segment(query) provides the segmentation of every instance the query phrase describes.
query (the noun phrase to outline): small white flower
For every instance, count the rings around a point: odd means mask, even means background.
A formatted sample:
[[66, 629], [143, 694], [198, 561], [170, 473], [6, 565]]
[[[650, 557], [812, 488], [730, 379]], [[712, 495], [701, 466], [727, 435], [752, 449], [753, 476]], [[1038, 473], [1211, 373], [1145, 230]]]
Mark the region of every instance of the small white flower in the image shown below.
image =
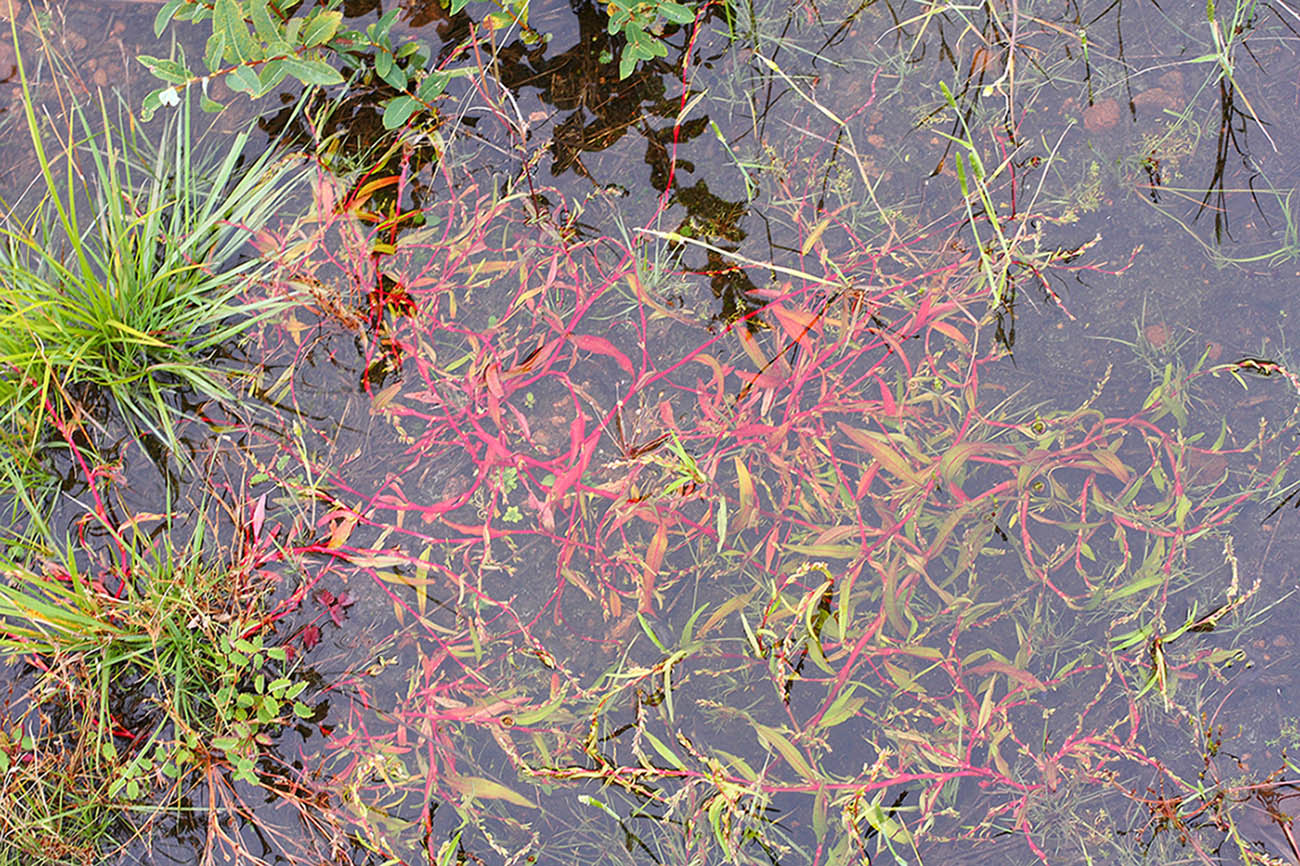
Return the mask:
[[159, 96], [159, 101], [162, 106], [173, 107], [180, 105], [180, 94], [178, 88], [172, 87], [161, 92]]

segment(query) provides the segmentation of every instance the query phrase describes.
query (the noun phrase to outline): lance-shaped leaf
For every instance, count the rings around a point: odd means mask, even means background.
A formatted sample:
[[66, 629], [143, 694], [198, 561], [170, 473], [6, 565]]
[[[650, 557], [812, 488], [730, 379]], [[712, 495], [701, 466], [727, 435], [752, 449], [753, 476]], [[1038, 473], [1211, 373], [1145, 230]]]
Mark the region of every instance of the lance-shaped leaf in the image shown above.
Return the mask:
[[536, 804], [521, 794], [497, 782], [483, 777], [467, 776], [448, 776], [446, 780], [448, 787], [454, 791], [468, 798], [489, 799], [499, 799], [521, 806], [529, 808], [536, 808]]
[[782, 756], [801, 777], [810, 782], [815, 783], [819, 781], [819, 776], [796, 746], [778, 729], [766, 726], [754, 721], [753, 726], [760, 740], [765, 746], [774, 750]]
[[911, 465], [907, 458], [888, 444], [886, 437], [839, 422], [838, 427], [850, 440], [866, 451], [886, 470], [907, 484], [918, 487], [925, 485], [924, 479]]

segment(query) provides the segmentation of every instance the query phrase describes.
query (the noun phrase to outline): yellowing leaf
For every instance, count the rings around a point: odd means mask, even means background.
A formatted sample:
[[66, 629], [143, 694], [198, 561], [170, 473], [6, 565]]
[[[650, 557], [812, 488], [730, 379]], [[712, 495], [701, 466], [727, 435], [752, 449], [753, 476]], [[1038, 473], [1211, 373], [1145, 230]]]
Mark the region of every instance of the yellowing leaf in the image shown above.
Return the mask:
[[790, 552], [809, 557], [847, 559], [853, 559], [861, 554], [861, 546], [853, 544], [787, 544], [785, 549]]
[[702, 638], [733, 612], [744, 607], [757, 590], [751, 590], [747, 593], [729, 598], [712, 614], [708, 618], [700, 628], [697, 634], [698, 638]]
[[495, 781], [481, 777], [467, 776], [448, 776], [447, 783], [450, 788], [468, 798], [489, 799], [500, 799], [523, 807], [536, 808], [536, 804], [520, 794]]
[[775, 750], [805, 779], [811, 782], [818, 781], [818, 776], [799, 750], [786, 736], [777, 729], [753, 722], [754, 727], [760, 739], [766, 746]]
[[380, 413], [387, 407], [401, 390], [402, 382], [398, 381], [387, 386], [372, 395], [372, 404], [371, 409], [372, 413]]
[[827, 217], [817, 223], [807, 237], [804, 242], [801, 248], [801, 255], [806, 255], [820, 239], [831, 223], [831, 218]]
[[327, 548], [334, 549], [346, 544], [361, 515], [354, 512], [348, 512], [343, 515], [341, 520], [335, 524], [331, 532], [330, 538], [326, 545]]
[[953, 340], [962, 344], [968, 344], [969, 340], [966, 335], [950, 323], [940, 320], [935, 320], [930, 323], [930, 327], [941, 332]]
[[[363, 554], [359, 553], [346, 555], [345, 558], [351, 563], [360, 567], [373, 568], [390, 568], [410, 564], [410, 557], [391, 554], [369, 553]], [[397, 575], [383, 575], [386, 579], [415, 586], [415, 580]]]
[[733, 463], [737, 474], [738, 484], [739, 509], [735, 523], [736, 530], [740, 531], [749, 528], [755, 519], [758, 504], [756, 490], [752, 477], [739, 456], [734, 456]]
[[653, 612], [653, 599], [655, 579], [662, 564], [667, 545], [667, 526], [666, 522], [660, 522], [652, 539], [648, 549], [642, 578], [638, 612], [643, 613]]
[[886, 470], [908, 484], [919, 487], [924, 485], [924, 480], [911, 465], [905, 457], [886, 442], [883, 436], [839, 422], [838, 427], [852, 441], [865, 450]]
[[752, 334], [746, 328], [739, 328], [734, 330], [744, 350], [759, 371], [765, 370], [769, 365], [769, 361], [763, 354]]

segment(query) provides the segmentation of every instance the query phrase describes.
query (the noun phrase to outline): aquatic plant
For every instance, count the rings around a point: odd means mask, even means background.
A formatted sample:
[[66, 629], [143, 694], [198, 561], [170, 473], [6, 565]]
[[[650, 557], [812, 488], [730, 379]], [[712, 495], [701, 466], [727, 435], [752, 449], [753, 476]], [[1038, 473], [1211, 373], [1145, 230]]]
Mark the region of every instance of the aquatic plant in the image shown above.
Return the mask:
[[107, 398], [129, 429], [150, 432], [183, 460], [176, 430], [178, 391], [220, 400], [231, 395], [216, 359], [222, 350], [247, 329], [282, 306], [282, 300], [250, 295], [262, 266], [256, 260], [239, 258], [250, 238], [292, 196], [305, 173], [298, 157], [278, 157], [270, 147], [251, 160], [244, 156], [250, 132], [238, 134], [215, 161], [196, 155], [189, 94], [165, 122], [157, 142], [124, 137], [101, 95], [93, 114], [77, 105], [60, 139], [63, 154], [50, 156], [20, 56], [24, 116], [41, 177], [40, 199], [25, 208], [21, 201], [9, 207], [0, 234], [0, 357], [9, 372], [0, 383], [0, 421], [36, 442], [45, 412], [84, 425], [90, 420], [80, 407]]
[[[419, 227], [398, 233], [377, 264], [402, 297], [361, 328], [369, 354], [362, 411], [385, 418], [398, 444], [375, 454], [378, 483], [363, 494], [340, 467], [314, 463], [340, 493], [321, 539], [334, 569], [373, 577], [376, 597], [403, 627], [372, 649], [373, 664], [338, 684], [356, 697], [312, 756], [336, 781], [367, 846], [397, 860], [492, 848], [497, 856], [580, 857], [616, 827], [632, 849], [667, 862], [696, 856], [741, 861], [846, 862], [873, 856], [926, 860], [1014, 833], [1033, 854], [1096, 839], [1057, 831], [1060, 814], [1093, 809], [1138, 828], [1148, 803], [1113, 784], [1154, 774], [1183, 802], [1166, 826], [1194, 829], [1197, 805], [1240, 789], [1227, 776], [1200, 787], [1132, 742], [1133, 713], [1153, 729], [1195, 713], [1201, 683], [1214, 682], [1241, 657], [1233, 644], [1258, 611], [1258, 584], [1225, 578], [1229, 520], [1241, 505], [1284, 486], [1294, 470], [1287, 423], [1248, 445], [1229, 438], [1252, 424], [1241, 412], [1205, 421], [1197, 394], [1248, 370], [1240, 364], [1166, 360], [1144, 401], [1110, 411], [1107, 371], [1073, 404], [1008, 401], [993, 340], [996, 283], [976, 253], [953, 254], [971, 216], [963, 201], [943, 229], [889, 246], [886, 257], [762, 261], [675, 233], [642, 228], [682, 291], [694, 291], [683, 254], [701, 248], [740, 267], [775, 274], [756, 310], [722, 330], [637, 288], [646, 254], [630, 242], [580, 241], [540, 222], [530, 194], [450, 184]], [[317, 211], [287, 235], [284, 279], [316, 281], [338, 263], [375, 245], [336, 209], [337, 235]], [[1039, 276], [1074, 265], [1008, 232], [1005, 261], [1032, 262]], [[794, 251], [818, 251], [853, 226], [832, 216], [809, 226]], [[430, 792], [458, 815], [445, 843], [430, 842]], [[296, 454], [336, 452], [343, 433], [304, 430]], [[1244, 471], [1258, 450], [1271, 455], [1261, 471]], [[802, 834], [774, 815], [798, 817]]]
[[228, 810], [218, 804], [241, 787], [262, 785], [266, 769], [258, 767], [274, 737], [289, 720], [311, 717], [316, 711], [305, 703], [307, 684], [286, 649], [270, 638], [266, 601], [274, 584], [265, 566], [279, 555], [262, 531], [263, 507], [249, 501], [232, 543], [223, 549], [216, 540], [220, 522], [204, 502], [189, 513], [197, 519], [188, 532], [168, 518], [151, 533], [145, 527], [161, 517], [145, 514], [116, 527], [96, 520], [84, 528], [83, 542], [29, 539], [20, 558], [6, 558], [0, 583], [0, 645], [9, 656], [27, 659], [36, 673], [26, 690], [12, 700], [0, 744], [0, 764], [44, 769], [41, 780], [7, 773], [0, 801], [0, 824], [23, 810], [27, 830], [9, 841], [17, 846], [64, 827], [68, 847], [83, 842], [102, 852], [131, 825], [142, 826], [181, 807], [195, 808], [196, 789], [206, 789], [215, 822]]
[[[329, 160], [349, 175], [315, 174], [309, 212], [256, 238], [274, 284], [299, 302], [287, 316], [258, 323], [260, 423], [224, 426], [210, 448], [239, 481], [217, 480], [231, 520], [203, 537], [205, 571], [191, 564], [189, 530], [128, 508], [98, 509], [63, 556], [48, 543], [10, 559], [10, 649], [31, 651], [65, 694], [90, 695], [55, 659], [95, 659], [78, 627], [119, 652], [109, 695], [166, 679], [181, 656], [212, 672], [212, 695], [195, 686], [187, 730], [212, 731], [206, 750], [176, 733], [177, 711], [125, 718], [95, 784], [158, 821], [178, 755], [207, 787], [201, 854], [234, 850], [252, 783], [307, 829], [295, 836], [255, 824], [268, 859], [355, 862], [868, 863], [1273, 862], [1258, 826], [1290, 831], [1283, 804], [1297, 772], [1270, 734], [1232, 730], [1234, 704], [1273, 647], [1263, 617], [1290, 590], [1278, 565], [1286, 532], [1256, 533], [1248, 509], [1275, 521], [1296, 498], [1297, 367], [1276, 342], [1245, 358], [1190, 338], [1166, 308], [1137, 315], [1100, 294], [1134, 279], [1133, 243], [1090, 240], [1077, 183], [1092, 176], [1072, 139], [1037, 135], [1055, 70], [1105, 59], [1105, 39], [1083, 37], [1028, 0], [1015, 4], [934, 4], [901, 21], [890, 4], [751, 9], [743, 50], [711, 56], [707, 45], [647, 140], [655, 194], [624, 196], [599, 180], [586, 195], [538, 182], [547, 147], [517, 135], [524, 121], [487, 111], [473, 133], [485, 142], [503, 130], [526, 149], [492, 165], [415, 160], [407, 133], [385, 157]], [[188, 650], [160, 615], [155, 562], [255, 589], [216, 612], [175, 592], [213, 650]], [[1034, 375], [1023, 348], [1083, 333], [1110, 336]], [[713, 146], [722, 170], [702, 178], [676, 148]], [[852, 46], [843, 64], [814, 50], [837, 38]], [[35, 760], [42, 737], [0, 745]], [[90, 500], [109, 486], [101, 472], [85, 472]]]
[[[195, 75], [182, 60], [142, 55], [137, 59], [167, 85], [148, 94], [142, 106], [146, 117], [177, 98], [178, 88], [203, 83], [205, 107], [219, 107], [207, 94], [210, 78], [224, 79], [233, 91], [245, 93], [255, 99], [267, 95], [288, 77], [310, 87], [342, 84], [345, 78], [325, 59], [332, 56], [354, 72], [375, 77], [397, 93], [383, 97], [385, 127], [400, 128], [411, 116], [431, 110], [451, 78], [473, 73], [473, 68], [427, 68], [432, 53], [421, 40], [393, 41], [392, 30], [400, 10], [391, 9], [361, 31], [343, 27], [342, 0], [302, 5], [281, 0], [216, 0], [215, 4], [189, 0], [168, 0], [155, 16], [155, 31], [159, 36], [171, 20], [212, 21], [204, 59], [207, 75]], [[697, 14], [690, 6], [670, 0], [608, 0], [608, 32], [621, 34], [626, 42], [619, 59], [619, 78], [628, 78], [638, 63], [667, 55], [661, 32], [666, 25], [693, 25]], [[486, 32], [513, 28], [526, 44], [538, 43], [545, 37], [529, 28], [529, 0], [475, 0], [495, 7], [481, 22]], [[471, 0], [450, 0], [446, 7], [452, 16], [462, 12]]]

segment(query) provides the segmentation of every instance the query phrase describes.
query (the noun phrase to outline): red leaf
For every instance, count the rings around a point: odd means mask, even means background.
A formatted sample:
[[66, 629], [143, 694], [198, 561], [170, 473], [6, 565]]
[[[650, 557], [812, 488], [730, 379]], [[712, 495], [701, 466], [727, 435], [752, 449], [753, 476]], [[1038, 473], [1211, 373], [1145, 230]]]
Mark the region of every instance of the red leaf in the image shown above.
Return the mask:
[[598, 354], [602, 354], [610, 357], [626, 372], [630, 375], [635, 375], [633, 365], [627, 356], [620, 351], [607, 339], [593, 335], [583, 334], [571, 334], [570, 338], [577, 348]]
[[327, 611], [331, 619], [336, 626], [342, 626], [343, 621], [346, 617], [345, 609], [356, 601], [345, 591], [328, 603]]
[[321, 633], [319, 628], [313, 624], [305, 627], [300, 634], [300, 638], [304, 649], [309, 651], [315, 647], [319, 642], [321, 638]]
[[263, 493], [255, 502], [251, 522], [251, 531], [254, 542], [259, 541], [266, 514], [266, 502], [267, 494]]

